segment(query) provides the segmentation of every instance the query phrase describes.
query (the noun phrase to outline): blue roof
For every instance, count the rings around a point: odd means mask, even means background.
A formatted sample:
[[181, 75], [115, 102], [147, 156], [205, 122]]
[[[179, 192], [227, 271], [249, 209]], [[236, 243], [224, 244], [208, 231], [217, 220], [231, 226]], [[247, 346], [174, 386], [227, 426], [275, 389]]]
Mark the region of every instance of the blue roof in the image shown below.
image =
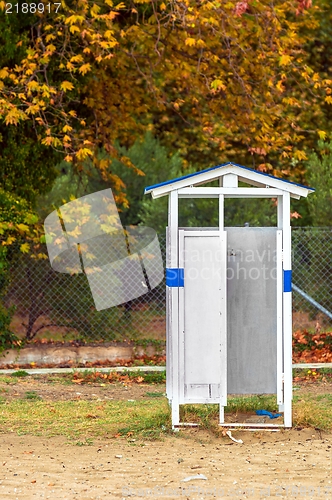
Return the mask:
[[143, 194], [146, 194], [153, 190], [157, 188], [171, 184], [178, 181], [191, 178], [207, 172], [222, 168], [222, 167], [231, 166], [233, 165], [242, 169], [252, 172], [254, 172], [262, 176], [284, 182], [293, 185], [310, 190], [311, 191], [315, 191], [315, 189], [307, 186], [284, 179], [265, 173], [231, 162], [227, 162], [207, 169], [196, 172], [177, 178], [146, 187]]

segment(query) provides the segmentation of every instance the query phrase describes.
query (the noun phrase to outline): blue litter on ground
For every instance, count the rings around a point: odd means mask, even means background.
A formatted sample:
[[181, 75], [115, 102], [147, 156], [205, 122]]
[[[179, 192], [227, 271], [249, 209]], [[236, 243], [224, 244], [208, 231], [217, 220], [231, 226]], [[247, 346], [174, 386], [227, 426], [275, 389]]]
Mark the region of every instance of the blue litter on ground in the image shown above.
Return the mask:
[[274, 414], [266, 410], [256, 410], [256, 414], [258, 415], [262, 415], [267, 416], [271, 419], [277, 418], [282, 416], [282, 414], [278, 413]]

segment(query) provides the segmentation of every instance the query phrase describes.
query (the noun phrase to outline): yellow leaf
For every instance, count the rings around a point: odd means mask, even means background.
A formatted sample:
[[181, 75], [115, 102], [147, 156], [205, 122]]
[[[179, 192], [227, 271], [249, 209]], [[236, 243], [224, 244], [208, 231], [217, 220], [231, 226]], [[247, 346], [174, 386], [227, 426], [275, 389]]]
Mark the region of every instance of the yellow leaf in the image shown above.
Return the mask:
[[66, 132], [64, 133], [72, 131], [72, 127], [70, 125], [66, 124], [63, 128], [63, 130], [62, 128], [63, 132]]
[[72, 34], [74, 34], [76, 32], [80, 32], [80, 29], [75, 25], [71, 25], [69, 29]]
[[43, 139], [42, 139], [41, 143], [45, 145], [50, 146], [52, 144], [53, 140], [54, 139], [50, 136], [47, 137]]
[[226, 87], [222, 80], [218, 79], [216, 79], [211, 83], [211, 87], [215, 90], [221, 90], [219, 89], [226, 90]]
[[301, 161], [302, 160], [307, 160], [307, 156], [304, 151], [299, 150], [295, 151], [294, 156], [294, 157]]
[[26, 225], [22, 223], [21, 223], [17, 225], [17, 228], [22, 231], [24, 232], [28, 232], [29, 231], [29, 227]]
[[19, 120], [23, 118], [23, 116], [27, 116], [25, 114], [16, 108], [12, 108], [7, 114], [5, 118], [5, 121], [6, 125], [11, 125], [9, 124], [16, 125], [19, 121]]
[[76, 22], [83, 22], [84, 20], [84, 16], [76, 15], [71, 15], [73, 16], [69, 16], [65, 21], [65, 24], [71, 24], [71, 25], [75, 23]]
[[3, 240], [3, 244], [8, 245], [12, 244], [15, 240], [16, 242], [16, 238], [12, 236], [9, 236], [5, 242]]
[[99, 6], [96, 4], [95, 4], [91, 7], [90, 12], [91, 16], [93, 17], [97, 17], [98, 13], [100, 10], [100, 6]]
[[88, 72], [91, 71], [91, 65], [89, 63], [85, 63], [87, 64], [83, 64], [79, 69], [79, 72], [84, 75]]
[[9, 74], [7, 70], [7, 68], [2, 68], [0, 71], [0, 79], [2, 79], [6, 78]]
[[107, 30], [106, 32], [105, 30], [104, 37], [105, 38], [110, 39], [114, 39], [113, 34], [114, 36], [114, 32], [111, 30]]
[[279, 80], [276, 85], [277, 89], [281, 92], [284, 92], [285, 90], [284, 85], [283, 87], [283, 82], [280, 80]]
[[76, 55], [70, 58], [70, 62], [74, 63], [77, 62], [83, 62], [83, 60], [84, 60], [82, 55], [81, 54], [77, 54], [79, 55]]
[[30, 105], [26, 111], [26, 114], [29, 115], [33, 115], [37, 114], [40, 110], [40, 105], [38, 104], [34, 104], [36, 105]]
[[205, 47], [206, 45], [205, 41], [203, 39], [199, 39], [197, 42], [197, 46], [200, 47]]
[[190, 46], [194, 46], [196, 44], [196, 40], [194, 38], [190, 38], [190, 37], [185, 40], [185, 45]]
[[166, 6], [164, 2], [162, 2], [160, 6], [160, 10], [164, 11], [165, 9], [166, 11]]
[[72, 110], [69, 111], [69, 115], [70, 115], [74, 117], [78, 116], [77, 115], [76, 111]]
[[47, 255], [44, 253], [38, 253], [37, 255], [38, 259], [48, 259], [48, 255]]
[[50, 44], [46, 46], [46, 49], [51, 52], [53, 52], [57, 49], [56, 48], [54, 44]]
[[59, 138], [55, 137], [54, 138], [53, 136], [52, 141], [54, 147], [58, 147], [62, 146], [61, 140]]
[[329, 103], [327, 104], [332, 104], [332, 96], [329, 95], [325, 97], [325, 102]]
[[292, 57], [288, 55], [285, 55], [285, 54], [281, 56], [279, 63], [280, 66], [287, 66], [292, 61]]
[[320, 139], [325, 140], [325, 139], [327, 135], [327, 133], [325, 131], [319, 130], [318, 133]]
[[54, 40], [56, 38], [55, 35], [51, 34], [49, 34], [45, 37], [45, 41], [48, 43], [50, 41]]
[[71, 163], [73, 159], [71, 155], [67, 155], [65, 158], [65, 161], [69, 163]]
[[24, 243], [20, 245], [20, 251], [23, 253], [28, 253], [30, 249], [30, 247], [28, 243]]
[[86, 148], [80, 148], [76, 154], [79, 160], [83, 160], [87, 158], [88, 156], [92, 156], [93, 154], [93, 153], [90, 149]]
[[67, 81], [63, 81], [60, 86], [60, 87], [65, 93], [68, 89], [69, 91], [71, 90], [75, 87], [74, 86], [71, 82]]
[[27, 84], [27, 86], [29, 89], [30, 90], [35, 90], [39, 89], [39, 83], [37, 81], [33, 80], [31, 81]]

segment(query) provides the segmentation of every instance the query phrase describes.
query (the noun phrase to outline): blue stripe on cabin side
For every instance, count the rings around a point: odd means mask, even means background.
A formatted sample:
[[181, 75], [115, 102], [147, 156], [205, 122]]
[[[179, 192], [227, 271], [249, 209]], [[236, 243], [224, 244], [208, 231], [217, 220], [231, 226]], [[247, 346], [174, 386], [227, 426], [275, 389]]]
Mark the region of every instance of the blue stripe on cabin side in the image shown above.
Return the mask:
[[291, 292], [292, 290], [292, 271], [290, 270], [284, 270], [284, 292]]
[[171, 287], [183, 287], [184, 285], [184, 269], [182, 268], [166, 268], [166, 286]]

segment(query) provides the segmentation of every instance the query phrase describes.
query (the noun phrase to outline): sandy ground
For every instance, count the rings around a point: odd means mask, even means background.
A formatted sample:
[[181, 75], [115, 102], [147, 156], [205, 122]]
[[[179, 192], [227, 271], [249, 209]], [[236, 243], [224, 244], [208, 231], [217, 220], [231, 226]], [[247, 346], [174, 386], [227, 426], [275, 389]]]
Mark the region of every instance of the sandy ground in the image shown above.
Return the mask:
[[[0, 498], [13, 500], [42, 498], [57, 499], [76, 499], [169, 498], [202, 499], [229, 498], [266, 499], [279, 497], [309, 499], [332, 498], [332, 467], [331, 436], [324, 436], [310, 430], [290, 431], [279, 433], [236, 433], [245, 441], [242, 445], [211, 437], [199, 430], [186, 432], [180, 437], [170, 437], [163, 441], [148, 442], [139, 446], [132, 445], [123, 440], [109, 440], [80, 448], [67, 444], [63, 438], [44, 439], [28, 436], [2, 435], [1, 455]], [[201, 474], [205, 479], [183, 480]]]
[[[110, 437], [102, 441], [97, 439], [89, 446], [78, 447], [60, 437], [44, 438], [11, 434], [1, 434], [0, 480], [0, 499], [22, 500], [45, 498], [60, 500], [162, 498], [177, 499], [204, 500], [224, 498], [255, 499], [285, 498], [290, 499], [332, 499], [332, 436], [313, 429], [282, 431], [277, 433], [240, 431], [232, 433], [242, 439], [244, 444], [233, 443], [228, 437], [216, 437], [200, 429], [186, 429], [161, 441], [130, 442], [126, 439]], [[28, 390], [36, 391], [43, 399], [105, 398], [122, 399], [144, 397], [145, 393], [157, 386], [133, 385], [126, 389], [114, 384], [106, 390], [102, 387], [82, 385], [68, 386], [47, 384], [43, 378], [36, 380], [30, 377], [7, 386], [6, 398], [21, 397]], [[331, 386], [313, 386], [307, 384], [301, 391], [331, 392]]]

